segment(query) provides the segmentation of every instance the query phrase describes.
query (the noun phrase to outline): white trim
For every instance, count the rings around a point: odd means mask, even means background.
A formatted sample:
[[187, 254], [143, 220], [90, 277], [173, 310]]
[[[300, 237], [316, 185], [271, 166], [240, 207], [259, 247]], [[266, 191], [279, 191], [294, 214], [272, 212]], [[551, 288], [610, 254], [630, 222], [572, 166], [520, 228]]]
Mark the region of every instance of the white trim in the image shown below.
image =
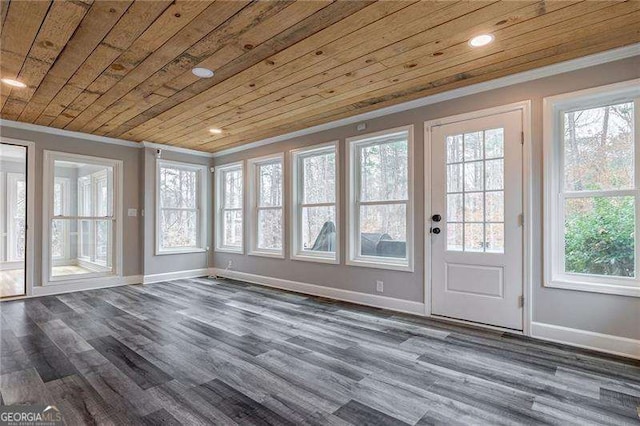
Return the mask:
[[[123, 160], [69, 153], [60, 151], [44, 150], [43, 155], [43, 185], [42, 189], [43, 199], [42, 232], [42, 286], [53, 286], [61, 288], [71, 287], [75, 284], [82, 285], [88, 283], [93, 284], [111, 280], [122, 279], [123, 261]], [[112, 183], [112, 210], [111, 215], [103, 219], [115, 221], [115, 226], [112, 230], [115, 246], [111, 243], [112, 263], [110, 272], [78, 276], [69, 275], [61, 277], [51, 277], [50, 230], [51, 222], [54, 218], [52, 209], [53, 195], [53, 188], [55, 173], [54, 164], [55, 160], [70, 161], [79, 161], [94, 165], [105, 166], [113, 168]]]
[[[409, 272], [414, 272], [414, 179], [415, 160], [414, 155], [414, 124], [404, 126], [352, 137], [346, 139], [346, 166], [347, 173], [346, 216], [347, 220], [346, 229], [346, 265]], [[406, 204], [406, 259], [398, 259], [386, 257], [366, 256], [358, 254], [361, 242], [359, 226], [359, 205], [368, 204], [358, 200], [358, 168], [356, 164], [357, 158], [356, 151], [361, 144], [375, 144], [377, 139], [386, 136], [392, 136], [407, 132], [408, 177], [407, 200], [397, 200], [398, 204], [402, 203]], [[395, 203], [390, 200], [383, 200], [371, 204], [377, 205]]]
[[247, 273], [216, 268], [211, 268], [211, 275], [221, 277], [239, 280], [255, 284], [307, 294], [317, 296], [369, 306], [417, 315], [423, 315], [424, 309], [423, 303], [377, 295], [363, 293], [331, 287], [316, 285], [312, 284], [269, 277]]
[[[162, 159], [158, 158], [156, 162], [155, 185], [155, 256], [165, 255], [199, 253], [206, 252], [208, 244], [207, 232], [207, 228], [208, 215], [207, 210], [208, 190], [207, 185], [208, 179], [207, 166], [203, 165]], [[160, 204], [160, 171], [163, 166], [169, 168], [186, 170], [196, 172], [196, 190], [197, 194], [196, 205], [194, 209], [184, 209], [190, 211], [196, 210], [196, 223], [197, 229], [196, 242], [196, 246], [192, 247], [175, 247], [164, 249], [160, 247], [161, 235], [161, 213], [163, 209]]]
[[[285, 153], [282, 152], [247, 160], [249, 196], [249, 221], [248, 226], [249, 230], [248, 237], [249, 244], [247, 254], [251, 256], [258, 256], [285, 259], [285, 254], [286, 243], [285, 236], [286, 223], [285, 210], [286, 206], [285, 197], [285, 184], [287, 175], [285, 169]], [[258, 239], [258, 213], [257, 200], [259, 193], [259, 186], [258, 177], [256, 173], [256, 168], [262, 164], [280, 162], [282, 170], [281, 197], [281, 206], [273, 207], [281, 210], [282, 220], [281, 218], [282, 232], [281, 238], [282, 244], [282, 248], [278, 250], [257, 249]]]
[[[244, 254], [245, 240], [244, 230], [245, 220], [245, 184], [245, 170], [244, 161], [239, 161], [214, 167], [214, 233], [215, 240], [214, 249], [216, 252]], [[224, 195], [224, 187], [223, 175], [225, 172], [239, 170], [241, 174], [242, 190], [241, 205], [240, 209], [242, 214], [242, 230], [241, 243], [240, 247], [227, 246], [223, 245], [224, 227], [224, 215], [223, 211]]]
[[628, 58], [640, 55], [640, 43], [602, 52], [510, 75], [485, 82], [474, 84], [387, 107], [304, 129], [216, 152], [211, 155], [215, 158], [262, 146], [343, 126], [360, 122], [441, 102], [535, 80]]
[[[25, 263], [25, 295], [29, 296], [32, 294], [34, 286], [35, 260], [35, 252], [34, 248], [35, 240], [34, 236], [35, 234], [35, 187], [36, 183], [35, 164], [36, 151], [34, 142], [0, 136], [0, 142], [26, 147], [27, 153], [27, 163], [26, 167], [27, 171], [26, 179], [27, 185], [27, 194], [26, 217], [27, 223], [26, 240]], [[10, 298], [1, 298], [4, 300]], [[0, 119], [0, 123], [4, 120]]]
[[[291, 220], [290, 239], [290, 259], [295, 260], [334, 264], [340, 264], [340, 172], [339, 140], [330, 142], [322, 143], [289, 151], [290, 153], [290, 163], [291, 177], [290, 181], [291, 189], [291, 201], [290, 216]], [[301, 194], [302, 186], [300, 179], [302, 171], [299, 167], [299, 160], [317, 153], [324, 156], [332, 147], [335, 158], [335, 185], [334, 192], [335, 198], [333, 203], [321, 203], [327, 206], [333, 206], [335, 210], [335, 217], [336, 237], [335, 252], [320, 252], [304, 251], [300, 249], [302, 240], [301, 229], [301, 215], [300, 210], [302, 206]]]
[[141, 281], [143, 284], [147, 284], [172, 280], [179, 279], [183, 279], [196, 278], [210, 275], [209, 274], [209, 268], [201, 268], [199, 269], [189, 270], [172, 272], [146, 275], [143, 276]]
[[132, 275], [130, 276], [119, 277], [115, 276], [99, 278], [85, 279], [76, 282], [72, 282], [51, 286], [38, 286], [34, 287], [31, 297], [36, 297], [40, 296], [53, 295], [72, 292], [100, 289], [127, 285], [138, 284], [142, 283], [142, 275]]
[[179, 153], [209, 158], [213, 158], [213, 154], [209, 152], [190, 149], [171, 145], [155, 143], [147, 141], [144, 141], [139, 144], [139, 147], [150, 148]]
[[49, 134], [66, 137], [83, 139], [98, 142], [136, 148], [140, 148], [143, 146], [139, 143], [121, 139], [67, 130], [57, 128], [22, 122], [4, 119], [0, 119], [0, 127], [6, 127], [32, 131]]
[[544, 323], [534, 322], [531, 325], [531, 336], [538, 339], [570, 345], [578, 347], [607, 353], [636, 359], [640, 359], [640, 340], [582, 330]]
[[[529, 336], [531, 332], [531, 319], [533, 308], [533, 260], [534, 253], [531, 220], [533, 216], [533, 200], [532, 135], [531, 100], [526, 100], [509, 104], [456, 115], [427, 121], [424, 124], [424, 157], [425, 171], [424, 175], [425, 195], [424, 205], [425, 231], [424, 254], [425, 276], [425, 287], [424, 296], [425, 314], [431, 317], [431, 239], [427, 238], [431, 222], [432, 211], [431, 200], [431, 175], [430, 171], [431, 157], [431, 131], [433, 127], [463, 121], [519, 110], [522, 112], [522, 129], [524, 136], [522, 167], [523, 179], [523, 211], [524, 215], [523, 232], [523, 293], [525, 300], [523, 308], [523, 334]], [[482, 323], [477, 326], [484, 326]]]
[[[637, 216], [640, 206], [638, 194], [640, 190], [640, 175], [637, 169], [640, 165], [640, 125], [640, 78], [543, 98], [543, 199], [544, 203], [543, 222], [543, 251], [544, 255], [543, 270], [543, 283], [545, 287], [636, 297], [640, 297], [640, 278], [567, 273], [564, 264], [564, 227], [559, 225], [564, 223], [564, 210], [561, 204], [561, 197], [570, 198], [578, 196], [591, 197], [596, 196], [629, 195], [635, 197]], [[635, 102], [635, 174], [634, 188], [626, 190], [569, 192], [563, 189], [563, 142], [559, 132], [562, 132], [561, 116], [564, 112], [574, 110], [578, 108], [583, 109], [626, 101]], [[638, 241], [639, 229], [636, 229], [636, 263], [640, 265]], [[639, 220], [636, 216], [636, 228]]]

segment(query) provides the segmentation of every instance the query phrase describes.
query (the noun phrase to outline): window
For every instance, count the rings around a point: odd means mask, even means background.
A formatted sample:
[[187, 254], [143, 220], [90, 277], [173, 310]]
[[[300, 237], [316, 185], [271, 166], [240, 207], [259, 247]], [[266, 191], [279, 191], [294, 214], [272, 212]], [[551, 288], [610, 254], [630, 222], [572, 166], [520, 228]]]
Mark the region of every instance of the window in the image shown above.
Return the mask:
[[121, 202], [119, 197], [121, 180], [121, 161], [111, 160], [49, 151], [45, 151], [45, 230], [45, 266], [43, 270], [43, 279], [46, 284], [83, 278], [121, 275], [119, 267], [121, 231]]
[[412, 160], [413, 142], [413, 126], [406, 127], [348, 139], [349, 193], [348, 192], [349, 208], [348, 217], [349, 221], [348, 256], [347, 263], [353, 265], [409, 271], [413, 270], [412, 250], [413, 218], [412, 202], [413, 192]]
[[180, 163], [164, 160], [157, 160], [157, 205], [156, 222], [157, 226], [156, 243], [156, 254], [163, 254], [197, 252], [205, 251], [206, 239], [206, 215], [204, 211], [206, 166]]
[[216, 212], [215, 216], [216, 222], [216, 251], [227, 252], [243, 253], [243, 202], [244, 204], [243, 191], [244, 186], [243, 177], [243, 162], [215, 167], [216, 185]]
[[250, 250], [248, 254], [284, 258], [283, 240], [284, 242], [283, 191], [284, 172], [283, 167], [284, 154], [248, 160], [249, 172], [251, 211], [250, 234]]
[[26, 185], [24, 173], [7, 173], [7, 215], [8, 219], [7, 224], [7, 261], [12, 262], [16, 262], [23, 261], [25, 257], [25, 238], [26, 234], [25, 230], [26, 216]]
[[636, 81], [613, 85], [545, 99], [545, 189], [546, 203], [545, 226], [545, 285], [549, 286], [599, 292], [640, 296], [640, 278], [638, 272], [638, 227], [640, 199], [640, 164], [636, 164], [639, 147], [638, 126], [640, 91], [640, 83]]
[[334, 263], [338, 263], [337, 202], [338, 192], [337, 165], [337, 141], [329, 144], [293, 151], [291, 160], [293, 177], [292, 182], [292, 220], [291, 257], [295, 259]]

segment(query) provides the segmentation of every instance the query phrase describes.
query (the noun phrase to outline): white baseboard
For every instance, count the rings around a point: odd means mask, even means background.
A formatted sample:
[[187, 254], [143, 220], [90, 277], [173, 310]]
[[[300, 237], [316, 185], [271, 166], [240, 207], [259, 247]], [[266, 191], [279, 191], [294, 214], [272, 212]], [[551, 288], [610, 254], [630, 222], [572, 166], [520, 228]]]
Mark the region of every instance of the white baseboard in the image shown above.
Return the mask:
[[578, 347], [632, 358], [636, 359], [640, 359], [640, 340], [636, 340], [628, 338], [598, 333], [549, 324], [536, 322], [532, 322], [531, 327], [531, 337], [543, 340], [566, 344]]
[[142, 283], [142, 275], [132, 275], [134, 276], [116, 277], [94, 278], [83, 281], [43, 286], [33, 286], [31, 297], [53, 295], [78, 291], [91, 290], [114, 287], [133, 284], [138, 284]]
[[424, 315], [424, 304], [420, 302], [416, 302], [376, 295], [329, 287], [263, 276], [241, 272], [215, 268], [211, 268], [210, 275], [239, 280], [261, 285], [317, 296], [379, 308], [419, 315]]
[[178, 279], [196, 278], [209, 275], [209, 268], [202, 268], [200, 269], [188, 270], [157, 274], [144, 275], [142, 282], [145, 284], [160, 282]]

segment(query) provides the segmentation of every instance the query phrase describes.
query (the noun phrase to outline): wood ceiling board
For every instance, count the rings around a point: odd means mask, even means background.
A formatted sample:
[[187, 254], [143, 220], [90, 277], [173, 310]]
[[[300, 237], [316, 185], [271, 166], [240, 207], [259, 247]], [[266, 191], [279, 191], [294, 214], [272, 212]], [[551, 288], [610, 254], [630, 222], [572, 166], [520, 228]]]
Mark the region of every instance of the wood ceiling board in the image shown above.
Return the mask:
[[[302, 97], [312, 96], [339, 85], [341, 81], [348, 81], [357, 79], [386, 69], [382, 64], [375, 62], [368, 64], [368, 57], [376, 57], [375, 61], [404, 50], [399, 45], [401, 41], [387, 47], [340, 65], [334, 68], [316, 75], [304, 81], [296, 83], [287, 87], [281, 83], [283, 79], [276, 79], [270, 86], [278, 85], [278, 89], [284, 86], [284, 90], [271, 90], [267, 92], [255, 91], [262, 96], [255, 99], [252, 93], [245, 95], [250, 102], [246, 103], [240, 112], [240, 108], [217, 108], [183, 121], [174, 125], [172, 129], [163, 130], [162, 134], [166, 141], [203, 129], [201, 124], [203, 120], [214, 122], [220, 127], [224, 127], [233, 123], [260, 113], [272, 104], [278, 106], [286, 103], [289, 96], [292, 102], [296, 102]], [[515, 15], [521, 20], [533, 16], [539, 16], [539, 11], [526, 3], [510, 2], [506, 4], [494, 4], [463, 16], [467, 21], [478, 22], [491, 16], [494, 22], [504, 16], [511, 17], [511, 26], [516, 22], [514, 15], [503, 15], [521, 7], [524, 11], [521, 16]], [[452, 31], [457, 37], [456, 43], [465, 42], [476, 29], [474, 26], [467, 33], [458, 31], [459, 25], [464, 23], [454, 19], [443, 25], [438, 26], [433, 39], [437, 41], [436, 47], [441, 48], [447, 45], [449, 41], [445, 38], [437, 39], [449, 35]], [[314, 66], [304, 70], [322, 71], [324, 69]], [[287, 81], [297, 82], [294, 74], [288, 76]], [[239, 99], [229, 101], [229, 104], [235, 106]], [[211, 113], [217, 113], [221, 110], [227, 112], [217, 115]], [[344, 60], [358, 55], [353, 53]], [[178, 133], [170, 131], [174, 128]], [[501, 12], [496, 17], [496, 11]], [[208, 134], [201, 133], [202, 137]]]
[[[134, 2], [110, 1], [3, 2], [0, 12], [2, 51], [1, 77], [16, 75], [27, 80], [27, 90], [0, 87], [0, 115], [5, 118], [139, 141], [145, 140], [214, 151], [333, 120], [558, 61], [629, 44], [637, 40], [638, 2], [411, 2], [320, 1], [235, 2], [159, 1]], [[496, 36], [496, 43], [475, 51], [466, 44], [470, 36], [487, 31]], [[197, 79], [190, 71], [195, 65], [216, 69], [213, 79]], [[223, 135], [210, 135], [208, 127], [224, 127]]]
[[[82, 92], [66, 106], [63, 112], [50, 124], [55, 127], [63, 128], [123, 77], [179, 31], [187, 25], [210, 5], [206, 2], [195, 2], [178, 0], [170, 5], [141, 35], [102, 72], [99, 77], [93, 80], [89, 85], [84, 87]], [[150, 2], [139, 2], [145, 4]]]
[[[154, 80], [154, 75], [122, 99], [131, 107], [136, 106], [142, 98], [146, 100], [153, 94], [156, 89], [160, 88], [173, 77], [189, 75], [188, 81], [192, 83], [200, 80], [191, 73], [191, 69], [197, 66], [216, 70], [230, 63], [247, 52], [253, 50], [254, 46], [270, 39], [288, 28], [294, 23], [305, 19], [331, 3], [319, 2], [298, 2], [288, 5], [284, 3], [279, 10], [272, 7], [265, 11], [253, 10], [247, 7], [229, 22], [230, 25], [224, 26], [210, 34], [207, 38], [211, 40], [206, 48], [199, 43], [188, 50], [185, 54], [187, 61], [171, 62], [172, 71], [165, 69], [161, 70], [163, 78]], [[127, 116], [122, 114], [118, 117], [112, 118], [104, 125], [96, 133], [112, 136], [122, 133], [124, 129], [113, 130], [128, 120]], [[155, 93], [158, 104], [167, 97], [162, 93]], [[209, 58], [204, 61], [198, 63], [198, 59], [204, 57]], [[148, 108], [152, 107], [153, 103], [148, 103]]]
[[[150, 2], [134, 2], [128, 9], [122, 17], [99, 44], [81, 66], [76, 69], [71, 77], [58, 91], [54, 96], [43, 96], [38, 104], [47, 105], [35, 121], [36, 124], [45, 125], [50, 125], [53, 120], [60, 115], [69, 104], [78, 97], [86, 87], [90, 84], [125, 51], [129, 48], [132, 44], [171, 4], [169, 0]], [[36, 97], [40, 94], [36, 93]]]
[[[4, 78], [16, 79], [23, 65], [27, 55], [46, 15], [50, 5], [50, 1], [34, 2], [13, 2], [10, 9], [8, 1], [2, 1], [2, 28], [0, 36], [0, 75]], [[10, 93], [11, 87], [1, 86], [0, 91], [2, 98], [0, 105], [1, 111]]]
[[27, 106], [18, 118], [23, 121], [35, 122], [50, 100], [68, 81], [73, 74], [84, 62], [116, 24], [131, 5], [133, 1], [98, 1], [94, 3], [83, 18], [79, 26], [41, 82]]

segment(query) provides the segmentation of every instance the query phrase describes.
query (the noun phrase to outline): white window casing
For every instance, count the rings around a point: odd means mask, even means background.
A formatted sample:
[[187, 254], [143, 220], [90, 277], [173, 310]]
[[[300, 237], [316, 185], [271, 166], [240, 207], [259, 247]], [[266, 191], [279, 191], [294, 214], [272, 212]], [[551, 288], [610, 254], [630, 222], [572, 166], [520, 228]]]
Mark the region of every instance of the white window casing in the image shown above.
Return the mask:
[[[244, 171], [244, 161], [237, 162], [215, 167], [215, 211], [214, 215], [215, 223], [215, 238], [216, 242], [215, 249], [218, 252], [222, 252], [244, 254], [244, 184], [245, 180]], [[227, 181], [230, 179], [239, 179], [240, 183], [239, 194], [233, 194], [227, 191], [233, 190], [228, 185], [234, 183]], [[235, 221], [237, 226], [228, 226], [227, 220]], [[226, 230], [230, 230], [233, 235], [227, 235]], [[230, 240], [239, 242], [237, 243], [229, 243]], [[235, 230], [239, 227], [239, 231]]]
[[[545, 98], [543, 102], [543, 110], [544, 218], [543, 248], [544, 252], [544, 286], [555, 288], [640, 297], [640, 273], [638, 269], [640, 256], [639, 232], [640, 224], [640, 125], [640, 79], [628, 81]], [[583, 200], [589, 200], [595, 203], [597, 198], [612, 200], [626, 198], [635, 204], [634, 260], [634, 274], [603, 274], [567, 270], [565, 240], [567, 203], [579, 203]], [[632, 131], [632, 144], [633, 154], [630, 159], [632, 171], [627, 168], [631, 177], [627, 185], [609, 188], [594, 188], [589, 186], [567, 189], [572, 183], [566, 175], [581, 162], [575, 158], [571, 164], [565, 157], [565, 128], [571, 129], [568, 133], [575, 132], [575, 124], [566, 126], [565, 117], [570, 117], [599, 108], [611, 108], [633, 102]], [[602, 130], [603, 138], [607, 138], [607, 132]], [[599, 250], [594, 244], [590, 250]]]

